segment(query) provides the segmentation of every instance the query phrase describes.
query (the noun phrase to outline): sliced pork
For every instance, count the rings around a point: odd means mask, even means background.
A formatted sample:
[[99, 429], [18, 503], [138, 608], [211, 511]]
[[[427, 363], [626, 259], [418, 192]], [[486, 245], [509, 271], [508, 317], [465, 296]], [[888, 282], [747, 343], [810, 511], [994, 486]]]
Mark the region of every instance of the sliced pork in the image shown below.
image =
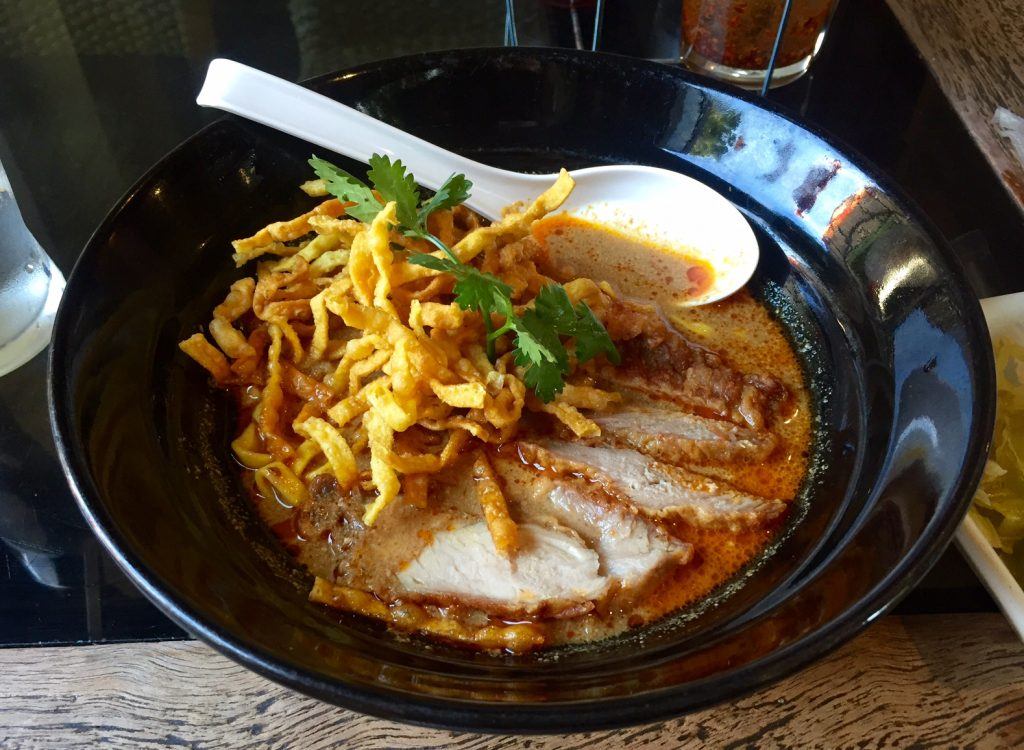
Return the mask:
[[615, 589], [614, 594], [617, 600], [635, 600], [657, 582], [658, 574], [690, 561], [693, 553], [692, 546], [673, 537], [656, 523], [624, 506], [596, 502], [586, 488], [560, 481], [550, 490], [549, 499], [558, 516], [590, 542], [600, 558], [602, 573], [612, 579]]
[[587, 299], [605, 325], [621, 356], [621, 366], [604, 368], [601, 376], [612, 384], [633, 389], [652, 397], [677, 403], [710, 416], [726, 419], [759, 431], [767, 427], [777, 405], [788, 398], [788, 392], [781, 382], [770, 376], [743, 373], [733, 369], [722, 355], [690, 341], [676, 329], [668, 324], [653, 307], [615, 298], [602, 292]]
[[719, 355], [696, 346], [675, 332], [668, 332], [662, 337], [642, 336], [617, 344], [624, 364], [615, 368], [605, 368], [604, 377], [616, 385], [628, 387], [655, 398], [671, 401], [706, 414], [760, 430], [768, 426], [775, 405], [787, 396], [785, 386], [768, 376], [741, 373], [727, 366]]
[[748, 494], [699, 474], [660, 462], [634, 450], [566, 442], [552, 441], [542, 445], [521, 443], [520, 452], [528, 462], [565, 474], [576, 475], [592, 480], [611, 496], [643, 512], [656, 516], [674, 516], [700, 527], [737, 529], [755, 527], [779, 516], [785, 508], [785, 503]]
[[537, 524], [551, 523], [570, 528], [590, 545], [599, 555], [601, 573], [612, 580], [608, 594], [619, 603], [639, 597], [659, 578], [658, 574], [688, 562], [693, 554], [692, 546], [672, 536], [655, 520], [640, 514], [628, 506], [610, 499], [596, 488], [573, 478], [550, 478], [516, 461], [494, 461], [495, 469], [503, 479], [506, 493], [521, 518]]
[[573, 617], [593, 610], [629, 605], [662, 579], [660, 575], [688, 562], [694, 554], [691, 545], [672, 536], [657, 520], [644, 515], [606, 495], [597, 487], [573, 477], [555, 477], [527, 466], [515, 458], [494, 456], [491, 463], [517, 528], [518, 548], [508, 557], [498, 551], [474, 493], [461, 482], [438, 487], [426, 509], [397, 502], [386, 508], [373, 526], [364, 528], [350, 563], [334, 575], [347, 586], [371, 592], [388, 603], [399, 600], [441, 605], [460, 604], [500, 617]]
[[595, 415], [593, 419], [602, 428], [602, 436], [670, 464], [703, 463], [758, 462], [768, 458], [778, 441], [771, 433], [749, 429], [730, 422], [664, 408], [647, 408], [638, 406], [625, 408], [613, 413]]
[[528, 614], [543, 611], [553, 615], [580, 614], [592, 608], [593, 602], [606, 594], [610, 581], [600, 573], [600, 560], [597, 552], [587, 546], [579, 536], [567, 529], [530, 524], [519, 525], [520, 546], [513, 561], [498, 554], [485, 521], [477, 521], [435, 534], [433, 540], [407, 565], [396, 574], [397, 581], [404, 592], [434, 600], [467, 603], [493, 613]]

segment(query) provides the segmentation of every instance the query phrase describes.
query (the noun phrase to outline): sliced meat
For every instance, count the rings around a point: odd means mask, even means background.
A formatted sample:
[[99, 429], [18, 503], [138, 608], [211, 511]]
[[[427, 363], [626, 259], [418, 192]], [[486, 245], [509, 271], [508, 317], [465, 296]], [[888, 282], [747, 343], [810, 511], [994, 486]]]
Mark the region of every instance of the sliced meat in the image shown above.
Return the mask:
[[672, 464], [701, 463], [759, 462], [767, 458], [777, 444], [776, 436], [764, 431], [757, 431], [728, 422], [664, 408], [627, 407], [616, 412], [596, 415], [592, 417], [602, 430], [602, 437], [632, 448], [659, 460]]
[[554, 441], [542, 445], [520, 443], [520, 453], [526, 461], [564, 474], [576, 475], [592, 480], [611, 496], [653, 516], [672, 516], [679, 517], [696, 526], [715, 528], [722, 527], [737, 529], [758, 526], [780, 515], [787, 506], [783, 502], [743, 493], [725, 484], [686, 470], [660, 462], [634, 450]]
[[360, 526], [363, 508], [372, 498], [358, 487], [343, 492], [334, 476], [327, 474], [323, 474], [313, 478], [309, 485], [309, 501], [301, 506], [298, 511], [298, 527], [303, 537], [309, 539], [322, 535], [331, 530], [340, 523], [354, 524]]
[[785, 387], [772, 377], [740, 373], [727, 366], [718, 354], [702, 349], [675, 332], [668, 332], [662, 337], [641, 336], [617, 345], [622, 358], [622, 366], [605, 368], [601, 375], [614, 384], [631, 388], [655, 398], [671, 401], [720, 419], [724, 419], [762, 431], [769, 423], [774, 407], [788, 395]]
[[477, 503], [467, 503], [460, 493], [441, 491], [431, 499], [430, 507], [422, 509], [399, 503], [391, 504], [364, 533], [347, 569], [336, 574], [339, 583], [373, 593], [386, 602], [407, 601], [441, 605], [460, 604], [500, 617], [572, 617], [600, 608], [625, 605], [650, 589], [665, 572], [691, 560], [692, 546], [672, 536], [657, 520], [641, 514], [602, 492], [598, 487], [573, 477], [556, 478], [524, 465], [516, 458], [493, 455], [491, 463], [518, 529], [518, 548], [509, 559], [499, 553]]
[[502, 478], [506, 494], [522, 520], [536, 524], [555, 524], [572, 529], [596, 551], [600, 559], [600, 572], [613, 580], [609, 593], [619, 603], [637, 598], [659, 579], [660, 573], [688, 562], [693, 554], [692, 546], [671, 535], [655, 520], [640, 514], [628, 506], [610, 499], [597, 489], [578, 479], [561, 477], [553, 479], [517, 461], [507, 459], [492, 461], [496, 473]]
[[617, 598], [635, 599], [647, 591], [663, 571], [689, 562], [693, 553], [692, 546], [671, 536], [661, 527], [626, 507], [596, 502], [585, 489], [566, 482], [558, 482], [549, 494], [550, 504], [559, 510], [558, 516], [592, 544], [601, 561], [601, 572], [613, 580]]
[[601, 575], [599, 555], [587, 546], [579, 536], [567, 529], [525, 524], [519, 526], [520, 547], [513, 562], [498, 554], [485, 521], [475, 521], [434, 534], [433, 540], [395, 576], [403, 592], [434, 601], [454, 601], [475, 606], [492, 613], [531, 614], [543, 611], [551, 615], [582, 614], [593, 607], [593, 601], [604, 596], [609, 586], [609, 579]]
[[[472, 485], [470, 463], [456, 467], [450, 483], [438, 482], [427, 508], [419, 508], [399, 501], [388, 506], [371, 527], [361, 527], [347, 564], [334, 571], [334, 583], [373, 594], [385, 602], [414, 602], [444, 606], [456, 603], [497, 617], [571, 617], [632, 602], [660, 580], [662, 574], [692, 559], [692, 545], [673, 537], [658, 520], [642, 514], [603, 492], [598, 486], [574, 477], [554, 477], [525, 465], [513, 455], [504, 457], [496, 452], [491, 455], [491, 465], [517, 527], [518, 546], [508, 558], [498, 552]], [[350, 526], [339, 523], [334, 533]]]
[[394, 575], [425, 547], [438, 532], [475, 520], [473, 516], [448, 507], [441, 509], [421, 509], [403, 502], [394, 502], [381, 512], [374, 524], [368, 527], [361, 527], [351, 546], [347, 565], [341, 566], [335, 572], [335, 582], [372, 592], [386, 601], [398, 599], [401, 591]]
[[690, 341], [661, 317], [655, 308], [611, 296], [604, 292], [591, 294], [587, 301], [606, 327], [621, 355], [622, 365], [603, 367], [602, 377], [613, 384], [628, 387], [655, 398], [672, 401], [702, 413], [761, 430], [768, 425], [776, 405], [788, 398], [788, 392], [781, 382], [770, 376], [742, 373], [732, 368], [722, 355]]

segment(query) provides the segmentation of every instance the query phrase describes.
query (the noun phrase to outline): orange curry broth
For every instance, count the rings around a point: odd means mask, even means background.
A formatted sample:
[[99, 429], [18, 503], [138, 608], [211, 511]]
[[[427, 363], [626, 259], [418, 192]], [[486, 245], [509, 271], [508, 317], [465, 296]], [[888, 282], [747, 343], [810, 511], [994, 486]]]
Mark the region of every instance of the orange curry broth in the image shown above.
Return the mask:
[[[566, 279], [587, 276], [611, 281], [621, 295], [641, 299], [653, 299], [663, 305], [673, 305], [704, 294], [711, 286], [715, 276], [712, 267], [685, 249], [664, 247], [616, 229], [565, 214], [559, 214], [545, 218], [533, 224], [532, 235], [560, 268], [560, 275]], [[674, 280], [671, 285], [665, 284], [668, 279]], [[652, 290], [662, 290], [652, 295]], [[642, 256], [643, 263], [636, 262]]]

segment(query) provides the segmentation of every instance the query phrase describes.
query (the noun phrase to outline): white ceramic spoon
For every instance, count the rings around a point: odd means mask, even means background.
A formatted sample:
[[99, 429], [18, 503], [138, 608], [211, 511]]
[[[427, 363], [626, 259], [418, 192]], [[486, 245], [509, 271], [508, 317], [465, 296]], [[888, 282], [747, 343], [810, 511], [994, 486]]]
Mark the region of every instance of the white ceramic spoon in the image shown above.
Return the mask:
[[[454, 172], [464, 173], [473, 183], [469, 206], [490, 219], [498, 218], [503, 207], [515, 202], [531, 200], [554, 182], [556, 175], [523, 174], [481, 164], [441, 148], [305, 88], [228, 59], [213, 59], [196, 103], [230, 112], [363, 162], [376, 152], [403, 160], [419, 184], [435, 190]], [[714, 270], [714, 281], [704, 293], [686, 300], [686, 305], [698, 305], [721, 299], [742, 287], [751, 276], [758, 262], [758, 243], [747, 221], [729, 201], [706, 185], [675, 172], [646, 166], [620, 165], [578, 169], [571, 173], [577, 185], [562, 209], [573, 215], [606, 225], [639, 232], [663, 246], [680, 249], [705, 261]], [[683, 288], [689, 283], [680, 278]]]

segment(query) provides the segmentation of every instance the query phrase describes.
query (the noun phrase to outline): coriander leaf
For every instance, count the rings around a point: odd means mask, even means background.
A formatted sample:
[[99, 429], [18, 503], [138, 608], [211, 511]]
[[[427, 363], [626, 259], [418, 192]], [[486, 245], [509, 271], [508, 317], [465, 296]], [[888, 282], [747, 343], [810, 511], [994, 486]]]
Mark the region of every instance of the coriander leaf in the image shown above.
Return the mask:
[[419, 223], [425, 226], [427, 218], [430, 214], [437, 210], [452, 208], [466, 201], [469, 197], [472, 184], [463, 174], [452, 174], [438, 189], [432, 197], [423, 202], [419, 210]]
[[513, 291], [512, 287], [507, 284], [497, 277], [489, 273], [482, 272], [474, 270], [474, 272], [490, 283], [492, 288], [492, 293], [500, 311], [504, 312], [508, 315], [511, 310], [511, 298]]
[[419, 237], [425, 239], [437, 247], [445, 253], [452, 263], [459, 267], [464, 265], [449, 247], [434, 235], [421, 229], [404, 231], [406, 236]]
[[621, 360], [620, 355], [603, 324], [597, 319], [593, 312], [585, 302], [579, 302], [574, 309], [577, 318], [573, 334], [576, 342], [576, 356], [578, 362], [583, 363], [604, 352], [611, 364], [619, 364]]
[[[541, 318], [534, 309], [527, 309], [521, 317], [511, 319], [517, 335], [517, 347], [531, 361], [540, 361], [535, 359], [535, 355], [539, 356], [541, 360], [556, 364], [560, 370], [567, 374], [569, 370], [568, 354], [559, 337], [558, 333]], [[521, 339], [523, 345], [518, 345]]]
[[428, 268], [435, 271], [455, 274], [459, 269], [459, 265], [446, 258], [439, 258], [433, 255], [424, 253], [418, 253], [408, 257], [407, 261], [412, 264]]
[[420, 223], [417, 211], [419, 200], [419, 191], [412, 175], [400, 160], [391, 161], [387, 155], [375, 154], [367, 161], [370, 167], [367, 175], [374, 187], [386, 203], [394, 201], [396, 205], [396, 216], [401, 227], [413, 229]]
[[511, 297], [512, 289], [502, 282], [502, 287], [494, 289], [494, 311], [499, 313], [505, 316], [506, 322], [502, 329], [502, 332], [513, 330], [514, 326], [518, 319], [515, 314]]
[[479, 311], [482, 315], [490, 315], [491, 311], [500, 308], [502, 298], [508, 299], [512, 291], [509, 286], [493, 275], [481, 272], [470, 266], [464, 266], [454, 274], [458, 280], [453, 289], [455, 296], [455, 302], [463, 309]]
[[534, 301], [534, 309], [537, 315], [549, 324], [561, 335], [570, 336], [574, 335], [576, 328], [576, 313], [564, 287], [558, 284], [547, 284], [540, 289]]
[[383, 207], [374, 195], [368, 186], [341, 168], [314, 155], [309, 159], [309, 163], [318, 177], [324, 180], [327, 191], [342, 201], [355, 203], [345, 209], [347, 214], [365, 223], [370, 223]]
[[545, 403], [549, 403], [565, 388], [564, 375], [557, 368], [549, 364], [545, 365], [530, 365], [525, 368], [523, 379], [524, 384], [529, 388]]
[[585, 303], [581, 302], [574, 307], [562, 285], [550, 284], [541, 288], [534, 302], [534, 310], [541, 320], [561, 335], [575, 338], [577, 359], [581, 364], [604, 352], [613, 363], [619, 363], [619, 355], [605, 328]]
[[569, 361], [567, 352], [556, 331], [544, 322], [534, 309], [528, 309], [521, 318], [513, 318], [513, 327], [517, 333], [515, 361], [518, 365], [524, 367], [524, 383], [533, 390], [542, 401], [549, 402], [564, 388], [564, 378], [569, 372]]
[[482, 272], [472, 266], [445, 258], [440, 258], [434, 255], [420, 253], [409, 257], [408, 262], [437, 271], [451, 274], [456, 280], [453, 290], [456, 302], [462, 309], [479, 311], [482, 315], [488, 315], [493, 311], [511, 314], [512, 309], [510, 299], [512, 288], [492, 274]]
[[478, 310], [483, 314], [489, 313], [493, 297], [491, 290], [488, 285], [484, 284], [476, 277], [464, 276], [457, 280], [453, 288], [456, 304], [464, 310]]

